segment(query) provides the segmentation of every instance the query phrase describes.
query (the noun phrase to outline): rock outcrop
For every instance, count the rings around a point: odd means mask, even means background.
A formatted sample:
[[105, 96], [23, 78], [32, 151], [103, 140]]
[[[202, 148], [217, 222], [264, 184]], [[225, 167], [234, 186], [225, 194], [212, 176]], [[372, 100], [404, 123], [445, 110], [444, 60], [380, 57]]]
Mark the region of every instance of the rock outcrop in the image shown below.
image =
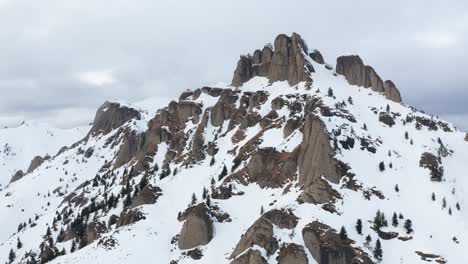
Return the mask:
[[17, 181], [23, 177], [24, 175], [23, 171], [21, 170], [20, 170], [16, 172], [13, 176], [10, 181], [10, 183]]
[[105, 233], [107, 228], [105, 223], [97, 221], [91, 221], [86, 227], [86, 238], [88, 243], [89, 243], [97, 239], [101, 236], [101, 234]]
[[88, 135], [96, 135], [100, 133], [106, 134], [115, 129], [121, 127], [125, 123], [134, 118], [138, 120], [141, 118], [140, 112], [135, 109], [125, 106], [119, 104], [115, 102], [105, 102], [98, 110], [95, 116], [94, 122], [92, 127]]
[[385, 112], [380, 112], [379, 115], [379, 121], [391, 127], [396, 124], [393, 118], [389, 113]]
[[257, 250], [255, 250], [249, 249], [248, 251], [235, 259], [230, 263], [233, 264], [267, 264], [268, 262], [262, 257], [261, 253]]
[[44, 157], [38, 156], [34, 157], [29, 166], [27, 170], [27, 173], [31, 173], [33, 171], [38, 167], [45, 161], [50, 159], [50, 155], [49, 157], [48, 155]]
[[161, 189], [157, 187], [154, 187], [150, 185], [146, 185], [141, 191], [139, 191], [137, 195], [132, 199], [132, 203], [130, 204], [129, 209], [134, 208], [141, 205], [148, 204], [155, 204], [159, 196], [161, 196]]
[[368, 257], [366, 253], [357, 248], [352, 247], [353, 240], [343, 239], [337, 234], [335, 230], [326, 225], [316, 221], [314, 221], [306, 226], [302, 231], [303, 238], [305, 245], [316, 262], [322, 264], [373, 264], [374, 262]]
[[313, 67], [307, 59], [308, 49], [301, 37], [297, 33], [293, 33], [291, 37], [281, 34], [277, 36], [274, 42], [274, 50], [271, 46], [266, 46], [261, 50], [256, 50], [253, 55], [247, 55], [241, 56], [236, 68], [232, 82], [233, 86], [237, 87], [241, 85], [245, 82], [256, 76], [267, 77], [271, 82], [278, 81], [287, 81], [291, 85], [295, 85], [301, 82], [306, 82], [311, 83], [310, 73], [314, 71]]
[[274, 236], [273, 227], [272, 223], [264, 217], [261, 217], [242, 235], [240, 240], [237, 245], [230, 257], [230, 259], [236, 258], [240, 254], [254, 245], [257, 245], [265, 249], [268, 255], [270, 256], [274, 254], [278, 248], [278, 242]]
[[336, 72], [337, 74], [344, 75], [347, 80], [349, 84], [363, 87], [370, 88], [374, 91], [382, 93], [389, 99], [396, 102], [401, 102], [401, 98], [400, 93], [392, 81], [385, 81], [385, 85], [380, 77], [372, 67], [364, 64], [362, 60], [359, 56], [355, 55], [348, 56], [342, 56], [337, 58]]
[[323, 56], [320, 51], [316, 50], [313, 51], [313, 52], [309, 54], [309, 58], [310, 56], [316, 63], [321, 64], [325, 64], [325, 62]]
[[282, 247], [281, 247], [277, 258], [278, 264], [308, 264], [308, 260], [305, 252], [303, 246], [302, 246], [295, 244], [288, 244]]
[[209, 243], [213, 237], [213, 223], [210, 217], [209, 210], [205, 203], [201, 203], [197, 205], [186, 210], [178, 219], [180, 221], [185, 221], [179, 235], [178, 246], [180, 250], [190, 249], [198, 246], [205, 245]]
[[428, 152], [424, 152], [421, 157], [419, 163], [420, 167], [426, 168], [430, 170], [431, 178], [432, 181], [435, 181], [440, 182], [442, 179], [444, 171], [443, 167], [439, 165], [440, 161], [439, 157], [438, 159], [434, 154]]
[[298, 222], [298, 218], [294, 215], [290, 209], [274, 209], [265, 213], [262, 217], [266, 219], [278, 227], [284, 229], [294, 229], [296, 226]]
[[333, 183], [338, 183], [343, 173], [340, 168], [339, 164], [334, 157], [334, 152], [330, 144], [330, 138], [326, 131], [325, 123], [318, 117], [310, 113], [306, 118], [303, 131], [304, 136], [300, 147], [300, 151], [298, 159], [299, 177], [299, 183], [305, 191], [300, 197], [303, 202], [318, 203], [325, 203], [331, 201], [336, 195], [328, 183], [321, 178], [322, 176]]
[[132, 224], [138, 221], [146, 219], [145, 215], [140, 211], [139, 212], [138, 208], [134, 208], [134, 209], [124, 211], [120, 214], [119, 219], [117, 222], [116, 226], [118, 229], [118, 227]]
[[467, 141], [468, 141], [468, 133], [466, 133], [464, 140]]

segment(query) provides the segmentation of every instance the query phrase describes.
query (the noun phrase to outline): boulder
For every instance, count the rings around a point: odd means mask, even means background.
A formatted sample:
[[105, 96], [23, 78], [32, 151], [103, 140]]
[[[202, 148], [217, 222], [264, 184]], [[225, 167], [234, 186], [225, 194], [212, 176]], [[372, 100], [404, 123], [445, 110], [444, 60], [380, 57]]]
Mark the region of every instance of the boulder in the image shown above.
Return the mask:
[[464, 140], [467, 141], [468, 141], [468, 133], [466, 133]]
[[304, 54], [307, 54], [308, 50], [305, 43], [297, 33], [293, 33], [291, 37], [281, 34], [276, 37], [274, 43], [274, 51], [271, 47], [267, 46], [261, 50], [256, 50], [253, 55], [241, 56], [236, 68], [232, 82], [233, 86], [237, 87], [241, 85], [245, 82], [256, 76], [267, 77], [271, 82], [278, 81], [287, 81], [291, 85], [295, 85], [301, 82], [311, 82], [310, 73], [314, 71], [312, 64], [307, 59]]
[[240, 256], [233, 260], [230, 264], [267, 264], [268, 262], [262, 257], [261, 253], [257, 250], [255, 250], [249, 249], [248, 251]]
[[323, 57], [320, 51], [319, 51], [315, 49], [312, 53], [309, 54], [309, 55], [316, 63], [321, 64], [325, 64], [324, 58]]
[[396, 102], [401, 102], [401, 98], [400, 93], [396, 87], [393, 82], [389, 81], [383, 82], [381, 78], [371, 66], [365, 65], [360, 57], [356, 55], [351, 55], [349, 56], [341, 56], [337, 58], [336, 71], [337, 74], [344, 75], [349, 84], [363, 87], [370, 88], [374, 91], [382, 93], [389, 99]]
[[130, 120], [135, 119], [140, 120], [141, 116], [140, 112], [135, 109], [122, 105], [116, 102], [105, 102], [98, 110], [95, 116], [92, 127], [88, 135], [106, 134], [115, 129], [121, 126]]
[[284, 99], [280, 98], [282, 97], [278, 97], [274, 99], [273, 99], [271, 103], [271, 106], [272, 110], [276, 111], [281, 110], [281, 109], [284, 105], [285, 103]]
[[49, 157], [48, 155], [44, 157], [38, 156], [34, 157], [29, 166], [27, 170], [27, 173], [31, 173], [33, 171], [38, 167], [45, 161], [50, 159], [50, 155]]
[[17, 181], [23, 177], [24, 175], [23, 171], [21, 170], [20, 170], [16, 172], [13, 176], [10, 181], [10, 183]]
[[294, 215], [290, 209], [274, 209], [264, 213], [262, 217], [266, 219], [278, 227], [284, 229], [294, 229], [296, 226], [298, 222], [298, 218]]
[[205, 245], [209, 243], [213, 237], [213, 223], [210, 217], [209, 210], [205, 203], [201, 203], [197, 205], [186, 210], [178, 219], [180, 221], [185, 221], [179, 235], [178, 246], [180, 250], [190, 249], [198, 246]]
[[[261, 217], [242, 235], [240, 240], [232, 253], [229, 258], [231, 259], [235, 258], [239, 255], [246, 250], [250, 248], [254, 245], [257, 245], [265, 249], [268, 255], [270, 256], [274, 254], [278, 248], [278, 242], [274, 236], [272, 223], [265, 218]], [[248, 262], [242, 262], [245, 263], [250, 263]]]
[[94, 148], [90, 147], [85, 151], [84, 156], [86, 158], [90, 158], [94, 152]]
[[289, 136], [297, 129], [302, 125], [301, 119], [294, 117], [292, 118], [287, 120], [285, 125], [283, 129], [283, 137], [286, 138]]
[[317, 221], [314, 221], [306, 226], [302, 231], [303, 240], [305, 245], [316, 262], [322, 264], [373, 264], [374, 262], [368, 257], [366, 253], [359, 249], [352, 247], [353, 241], [349, 239], [342, 239], [336, 231], [328, 226]]
[[132, 202], [128, 209], [131, 209], [141, 205], [148, 204], [152, 204], [156, 203], [157, 199], [162, 195], [161, 190], [160, 188], [151, 186], [152, 185], [146, 185], [132, 200]]
[[308, 260], [305, 252], [303, 246], [291, 243], [292, 244], [288, 244], [281, 247], [277, 258], [278, 264], [308, 264]]
[[127, 210], [123, 211], [120, 215], [116, 227], [117, 228], [121, 226], [129, 225], [134, 223], [138, 221], [146, 219], [145, 215], [137, 208], [133, 208], [135, 209]]
[[396, 124], [393, 118], [389, 113], [385, 112], [380, 112], [379, 115], [379, 121], [391, 127]]

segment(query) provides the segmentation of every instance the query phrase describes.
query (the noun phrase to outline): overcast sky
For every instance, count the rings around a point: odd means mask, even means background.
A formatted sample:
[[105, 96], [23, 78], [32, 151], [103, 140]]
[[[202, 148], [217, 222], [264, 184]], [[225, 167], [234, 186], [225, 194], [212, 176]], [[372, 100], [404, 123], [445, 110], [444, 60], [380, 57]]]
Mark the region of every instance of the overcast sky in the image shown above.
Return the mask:
[[110, 98], [120, 98], [131, 102], [151, 97], [175, 97], [183, 90], [221, 82], [230, 83], [239, 54], [250, 52], [273, 40], [278, 33], [299, 32], [311, 48], [319, 48], [327, 62], [334, 65], [338, 56], [348, 54], [359, 54], [366, 64], [372, 65], [383, 78], [393, 80], [399, 88], [405, 102], [433, 114], [442, 116], [455, 123], [464, 130], [468, 130], [468, 1], [395, 0], [391, 1], [360, 0], [346, 1], [263, 1], [241, 0], [232, 1], [100, 0], [59, 1], [55, 0], [0, 0], [0, 125], [14, 125], [24, 120], [37, 120], [51, 122], [59, 126], [68, 127], [90, 122], [98, 106]]

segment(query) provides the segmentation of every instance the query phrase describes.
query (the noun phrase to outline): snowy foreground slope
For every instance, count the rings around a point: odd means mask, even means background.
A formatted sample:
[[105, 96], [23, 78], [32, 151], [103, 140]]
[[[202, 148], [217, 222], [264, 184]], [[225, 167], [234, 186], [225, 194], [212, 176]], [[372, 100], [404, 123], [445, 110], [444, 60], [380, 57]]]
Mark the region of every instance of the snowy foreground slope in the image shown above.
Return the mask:
[[296, 33], [291, 37], [278, 35], [273, 47], [267, 47], [251, 56], [241, 57], [231, 86], [206, 87], [186, 92], [170, 103], [149, 101], [134, 105], [118, 102], [107, 102], [98, 110], [93, 126], [87, 136], [0, 192], [0, 261], [15, 263], [256, 263], [326, 263], [333, 264], [356, 263], [466, 263], [465, 249], [468, 237], [467, 207], [468, 181], [466, 173], [468, 161], [468, 144], [463, 133], [450, 124], [400, 103], [401, 97], [392, 82], [382, 82], [374, 70], [353, 57], [342, 58], [335, 68], [325, 63], [317, 51], [310, 53], [300, 37]]
[[61, 147], [72, 144], [85, 136], [89, 127], [81, 127], [69, 129], [62, 129], [50, 126], [46, 124], [29, 122], [23, 124], [18, 127], [10, 128], [4, 128], [0, 129], [0, 188], [4, 188], [8, 184], [12, 177], [17, 171], [21, 170], [25, 173], [34, 157], [38, 155], [43, 157], [55, 155]]

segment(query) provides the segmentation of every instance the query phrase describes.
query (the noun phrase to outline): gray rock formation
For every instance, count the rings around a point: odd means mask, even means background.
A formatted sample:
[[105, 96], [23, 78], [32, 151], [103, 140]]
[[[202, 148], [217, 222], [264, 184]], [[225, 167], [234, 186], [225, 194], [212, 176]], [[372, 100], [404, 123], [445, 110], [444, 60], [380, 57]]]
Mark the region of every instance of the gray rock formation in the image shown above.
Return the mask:
[[213, 237], [213, 223], [210, 217], [208, 208], [205, 203], [201, 203], [196, 206], [190, 208], [185, 211], [178, 219], [180, 221], [185, 221], [179, 235], [178, 245], [179, 249], [183, 250], [193, 248], [198, 246], [205, 245], [209, 243]]
[[240, 254], [254, 245], [257, 245], [265, 249], [268, 255], [270, 256], [274, 254], [278, 248], [278, 242], [274, 236], [272, 223], [265, 218], [261, 217], [251, 226], [241, 238], [233, 252], [230, 256], [230, 259], [236, 258]]
[[21, 170], [20, 170], [16, 172], [13, 176], [10, 181], [10, 183], [17, 181], [23, 177], [24, 175], [23, 171]]
[[308, 55], [317, 63], [320, 64], [325, 64], [325, 62], [323, 56], [320, 51], [316, 50], [313, 51], [313, 52]]
[[86, 227], [86, 236], [87, 242], [91, 243], [93, 241], [97, 239], [101, 236], [101, 234], [105, 233], [107, 229], [106, 226], [107, 225], [103, 222], [95, 221], [91, 221]]
[[255, 250], [249, 249], [248, 251], [235, 259], [230, 263], [233, 264], [267, 264], [268, 262], [262, 257], [261, 253], [257, 250]]
[[134, 223], [138, 221], [146, 219], [145, 215], [142, 212], [137, 209], [139, 208], [135, 208], [133, 209], [124, 211], [120, 214], [119, 219], [116, 225], [117, 228], [121, 226], [129, 225]]
[[233, 86], [237, 87], [241, 85], [245, 82], [256, 76], [267, 77], [271, 82], [278, 81], [287, 81], [291, 85], [295, 85], [301, 82], [307, 82], [311, 83], [310, 73], [314, 71], [313, 67], [306, 58], [308, 50], [306, 45], [298, 33], [293, 33], [291, 37], [284, 34], [278, 35], [274, 42], [274, 50], [268, 46], [264, 47], [263, 50], [256, 50], [253, 55], [241, 56], [236, 68], [232, 82]]
[[29, 166], [27, 170], [27, 173], [31, 173], [33, 171], [38, 167], [45, 161], [50, 159], [50, 155], [49, 157], [48, 155], [44, 157], [38, 156], [34, 157]]
[[367, 254], [359, 249], [352, 247], [353, 241], [348, 239], [341, 239], [339, 235], [332, 229], [328, 226], [316, 221], [314, 221], [305, 227], [302, 232], [303, 238], [305, 245], [317, 263], [324, 264], [371, 264], [375, 263], [367, 256]]
[[274, 209], [264, 213], [262, 217], [266, 219], [278, 227], [284, 229], [294, 229], [296, 226], [298, 222], [298, 218], [293, 214], [291, 210], [285, 209]]
[[371, 66], [365, 65], [360, 57], [356, 55], [352, 55], [348, 56], [344, 56], [338, 57], [337, 61], [336, 70], [337, 74], [344, 75], [347, 80], [349, 84], [363, 87], [370, 88], [374, 91], [382, 93], [389, 99], [396, 102], [401, 102], [401, 98], [400, 93], [392, 81], [387, 81], [384, 83], [380, 77]]
[[92, 127], [88, 135], [96, 135], [100, 133], [106, 134], [115, 129], [121, 127], [125, 123], [134, 118], [139, 120], [141, 118], [141, 114], [137, 110], [125, 106], [121, 106], [119, 103], [109, 102], [105, 102], [98, 110], [95, 116], [94, 122]]
[[131, 209], [141, 205], [148, 204], [155, 204], [159, 196], [161, 196], [161, 189], [157, 187], [154, 187], [150, 185], [146, 185], [132, 200], [132, 202], [128, 209]]
[[442, 179], [444, 171], [442, 166], [438, 165], [442, 161], [433, 154], [428, 152], [424, 152], [421, 157], [419, 163], [420, 167], [426, 168], [430, 170], [431, 180], [434, 181], [440, 182]]
[[305, 252], [303, 246], [302, 246], [295, 244], [288, 244], [282, 247], [281, 247], [277, 258], [278, 264], [308, 264], [308, 260]]
[[379, 121], [391, 127], [396, 124], [393, 118], [389, 113], [385, 112], [380, 112], [379, 115]]

